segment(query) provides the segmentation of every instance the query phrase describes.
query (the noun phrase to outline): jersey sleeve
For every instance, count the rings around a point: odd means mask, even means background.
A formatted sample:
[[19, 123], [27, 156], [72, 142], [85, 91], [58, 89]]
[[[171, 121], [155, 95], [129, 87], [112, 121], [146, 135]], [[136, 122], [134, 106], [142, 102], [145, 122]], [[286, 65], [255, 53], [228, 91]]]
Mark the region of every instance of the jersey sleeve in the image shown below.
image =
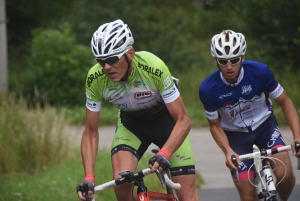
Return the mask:
[[199, 90], [199, 97], [204, 107], [205, 113], [207, 118], [210, 119], [217, 119], [218, 117], [218, 109], [216, 105], [214, 104], [214, 100], [211, 95], [211, 90], [207, 87], [205, 82], [204, 82], [200, 85]]
[[85, 84], [86, 90], [86, 107], [91, 111], [97, 112], [101, 110], [102, 99], [101, 94], [101, 82], [99, 78], [102, 73], [103, 75], [103, 69], [99, 66], [101, 65], [97, 64], [91, 68], [88, 73], [86, 79], [86, 86]]
[[282, 86], [276, 81], [273, 74], [269, 68], [267, 67], [266, 66], [263, 80], [266, 80], [265, 87], [267, 91], [270, 95], [272, 98], [276, 98], [280, 96], [283, 92], [284, 90]]

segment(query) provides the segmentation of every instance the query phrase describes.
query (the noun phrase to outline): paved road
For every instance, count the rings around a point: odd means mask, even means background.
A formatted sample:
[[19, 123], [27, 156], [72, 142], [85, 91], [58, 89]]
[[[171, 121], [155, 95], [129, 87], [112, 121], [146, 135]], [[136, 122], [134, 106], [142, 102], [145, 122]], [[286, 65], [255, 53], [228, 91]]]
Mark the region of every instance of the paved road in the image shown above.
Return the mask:
[[[225, 165], [224, 160], [224, 156], [220, 148], [216, 144], [211, 136], [208, 128], [192, 128], [190, 134], [192, 145], [193, 150], [196, 156], [195, 162], [197, 170], [203, 178], [205, 183], [199, 191], [201, 201], [226, 201], [224, 200], [232, 201], [239, 200], [238, 194], [231, 179], [229, 171]], [[109, 149], [113, 135], [114, 131], [114, 127], [100, 127], [99, 130], [100, 135], [99, 144], [99, 148]], [[300, 201], [300, 171], [296, 167], [296, 161], [295, 156], [291, 155], [293, 165], [294, 173], [296, 177], [296, 185], [289, 200], [290, 201]], [[280, 128], [284, 139], [287, 144], [291, 143], [292, 139], [292, 135], [288, 128]], [[81, 135], [83, 128], [81, 127], [77, 127], [67, 131], [69, 133], [75, 134], [76, 138], [76, 142], [79, 144]], [[152, 149], [152, 148], [156, 146], [150, 146], [148, 150]]]

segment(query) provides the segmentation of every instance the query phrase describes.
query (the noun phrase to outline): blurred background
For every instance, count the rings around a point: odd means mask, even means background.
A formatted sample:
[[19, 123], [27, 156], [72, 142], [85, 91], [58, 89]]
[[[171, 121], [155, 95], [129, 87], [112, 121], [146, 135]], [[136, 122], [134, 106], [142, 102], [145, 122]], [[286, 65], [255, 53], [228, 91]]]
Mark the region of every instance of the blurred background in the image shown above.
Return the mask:
[[[93, 0], [0, 0], [0, 53], [1, 57], [0, 76], [0, 133], [0, 179], [9, 180], [0, 195], [7, 200], [15, 199], [26, 200], [22, 195], [4, 190], [24, 185], [20, 180], [16, 180], [22, 174], [42, 174], [47, 167], [56, 167], [68, 158], [72, 164], [67, 163], [66, 171], [76, 163], [79, 167], [78, 177], [74, 179], [71, 189], [82, 179], [82, 168], [77, 156], [74, 163], [74, 151], [66, 141], [63, 133], [65, 126], [82, 126], [85, 121], [85, 79], [88, 71], [95, 63], [90, 47], [91, 36], [101, 24], [121, 18], [130, 28], [135, 39], [134, 46], [136, 51], [148, 51], [154, 53], [165, 62], [174, 76], [180, 79], [179, 88], [194, 126], [208, 126], [198, 95], [199, 85], [208, 75], [217, 69], [210, 52], [210, 42], [212, 37], [223, 30], [228, 29], [243, 33], [247, 42], [246, 59], [259, 61], [268, 65], [293, 101], [298, 111], [300, 107], [299, 55], [300, 49], [300, 1], [296, 0], [285, 1], [281, 0], [169, 0], [115, 0], [111, 1]], [[116, 124], [117, 110], [105, 102], [101, 114], [100, 126]], [[284, 117], [275, 103], [274, 110], [281, 125], [286, 125]], [[48, 184], [58, 193], [57, 183]], [[52, 177], [57, 174], [57, 170], [44, 177]], [[61, 183], [65, 186], [70, 182], [65, 178]], [[31, 199], [43, 198], [32, 195]], [[63, 198], [51, 197], [55, 200]], [[61, 178], [66, 173], [62, 172]]]

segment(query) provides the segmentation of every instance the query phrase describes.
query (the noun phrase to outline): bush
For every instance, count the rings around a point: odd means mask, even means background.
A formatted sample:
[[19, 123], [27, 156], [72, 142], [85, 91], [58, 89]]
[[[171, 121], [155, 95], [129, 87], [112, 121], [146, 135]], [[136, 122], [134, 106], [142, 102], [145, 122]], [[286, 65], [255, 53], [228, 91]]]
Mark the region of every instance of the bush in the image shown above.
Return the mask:
[[69, 145], [69, 141], [63, 134], [64, 127], [67, 123], [63, 111], [58, 116], [55, 109], [45, 105], [44, 108], [37, 107], [33, 110], [28, 108], [23, 98], [16, 99], [15, 96], [7, 94], [0, 96], [0, 128], [1, 132], [0, 139], [0, 174], [11, 175], [15, 173], [34, 173], [51, 165], [56, 165], [68, 156]]
[[[67, 29], [62, 32], [55, 30], [45, 30], [35, 31], [33, 43], [31, 49], [31, 56], [28, 58], [26, 68], [22, 69], [23, 72], [12, 78], [11, 82], [14, 89], [12, 90], [21, 90], [26, 98], [31, 102], [42, 101], [44, 96], [46, 96], [50, 104], [59, 105], [69, 105], [84, 104], [85, 100], [85, 87], [84, 85], [88, 69], [93, 65], [92, 58], [92, 54], [89, 48], [77, 45]], [[39, 91], [38, 96], [34, 93], [36, 89]]]

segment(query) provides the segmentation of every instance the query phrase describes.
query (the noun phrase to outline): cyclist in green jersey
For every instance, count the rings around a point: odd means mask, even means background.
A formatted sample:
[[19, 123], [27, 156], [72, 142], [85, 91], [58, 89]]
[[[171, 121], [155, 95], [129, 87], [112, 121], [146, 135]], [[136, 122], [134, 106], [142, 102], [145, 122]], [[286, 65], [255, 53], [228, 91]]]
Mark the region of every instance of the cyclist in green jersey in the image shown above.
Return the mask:
[[[190, 139], [188, 135], [191, 127], [190, 119], [186, 111], [183, 101], [177, 88], [178, 79], [172, 77], [168, 68], [162, 60], [153, 54], [145, 51], [136, 52], [132, 46], [134, 41], [130, 28], [119, 19], [113, 22], [102, 24], [93, 35], [91, 43], [91, 49], [98, 63], [89, 70], [86, 81], [86, 125], [82, 137], [81, 146], [82, 158], [86, 177], [77, 188], [78, 195], [81, 200], [91, 200], [93, 196], [95, 165], [97, 155], [99, 134], [98, 125], [102, 101], [106, 100], [114, 105], [119, 109], [117, 126], [111, 147], [111, 157], [113, 172], [113, 179], [121, 177], [118, 173], [124, 170], [136, 171], [138, 162], [151, 143], [156, 144], [161, 150], [149, 160], [149, 166], [153, 172], [157, 169], [162, 172], [169, 170], [173, 181], [181, 184], [181, 190], [175, 191], [180, 201], [200, 201], [195, 186], [195, 170], [194, 157], [191, 147]], [[135, 199], [135, 194], [132, 199], [132, 184], [124, 184], [114, 188], [116, 196], [119, 201], [130, 201]], [[84, 188], [88, 188], [88, 194], [85, 198], [82, 194]]]

